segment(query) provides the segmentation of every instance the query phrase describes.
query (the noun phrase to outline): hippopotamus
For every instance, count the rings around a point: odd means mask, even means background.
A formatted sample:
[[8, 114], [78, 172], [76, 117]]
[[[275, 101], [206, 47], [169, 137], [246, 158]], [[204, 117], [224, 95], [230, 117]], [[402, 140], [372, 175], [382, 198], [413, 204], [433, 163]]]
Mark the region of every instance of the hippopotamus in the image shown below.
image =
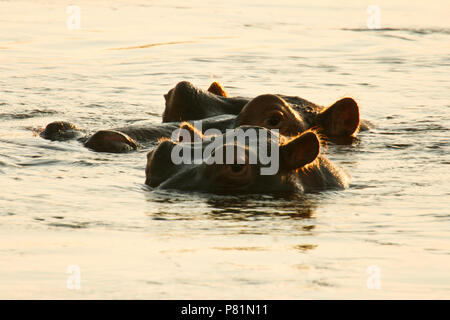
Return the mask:
[[[219, 83], [213, 82], [207, 91], [196, 87], [188, 81], [181, 81], [165, 95], [165, 109], [162, 116], [163, 122], [196, 120], [214, 116], [221, 114], [239, 114], [244, 107], [252, 99], [241, 97], [230, 97]], [[347, 97], [337, 101], [329, 107], [320, 106], [296, 96], [276, 95], [295, 110], [304, 123], [306, 129], [315, 127], [328, 137], [351, 137], [356, 135], [358, 131], [368, 130], [370, 126], [369, 122], [365, 120], [360, 121], [359, 107], [354, 99]]]
[[[57, 121], [49, 124], [41, 133], [41, 137], [52, 140], [65, 140], [77, 138], [81, 142], [87, 147], [98, 152], [126, 152], [137, 149], [141, 145], [153, 145], [161, 138], [170, 138], [175, 130], [180, 127], [180, 122], [168, 122], [159, 124], [139, 125], [132, 125], [125, 127], [98, 131], [91, 135], [86, 131], [69, 122]], [[281, 134], [288, 136], [294, 136], [306, 130], [306, 125], [298, 115], [283, 99], [278, 96], [269, 94], [264, 94], [256, 97], [246, 103], [246, 104], [237, 115], [226, 114], [208, 118], [201, 121], [202, 132], [212, 128], [218, 129], [220, 132], [240, 126], [247, 125], [261, 126], [271, 129], [278, 129]]]
[[72, 139], [76, 139], [87, 147], [95, 151], [100, 152], [122, 153], [135, 150], [143, 144], [149, 144], [156, 143], [159, 138], [164, 137], [170, 137], [171, 133], [179, 127], [179, 123], [152, 124], [151, 126], [130, 126], [119, 128], [98, 131], [93, 134], [86, 130], [79, 127], [72, 123], [64, 121], [54, 121], [46, 126], [40, 134], [42, 138], [55, 141], [63, 141]]
[[[294, 137], [286, 137], [266, 128], [253, 126], [242, 126], [222, 134], [221, 139], [202, 139], [200, 143], [194, 143], [190, 141], [176, 141], [167, 139], [160, 142], [157, 147], [147, 154], [146, 177], [145, 183], [149, 186], [156, 189], [172, 189], [220, 194], [265, 193], [308, 192], [333, 188], [341, 189], [348, 187], [348, 177], [344, 171], [332, 163], [321, 154], [321, 143], [317, 134], [312, 131], [307, 131]], [[263, 162], [255, 153], [271, 149], [270, 156], [277, 154], [278, 168], [270, 174], [263, 174], [262, 168], [267, 168], [268, 162]], [[259, 130], [260, 134], [250, 137], [247, 144], [232, 139], [230, 144], [228, 137], [235, 135], [239, 129], [245, 135], [251, 130]], [[180, 162], [173, 156], [178, 154], [181, 149], [189, 155], [194, 154], [198, 151], [203, 157], [200, 161]], [[224, 161], [225, 150], [231, 148], [234, 161], [229, 162]], [[188, 123], [183, 123], [182, 128], [191, 129], [193, 134], [203, 136]], [[219, 161], [211, 161], [218, 154]], [[205, 154], [207, 148], [214, 151]], [[278, 147], [274, 153], [273, 145]], [[256, 149], [249, 145], [258, 145]], [[251, 161], [252, 156], [258, 161]], [[214, 150], [210, 145], [215, 144]]]

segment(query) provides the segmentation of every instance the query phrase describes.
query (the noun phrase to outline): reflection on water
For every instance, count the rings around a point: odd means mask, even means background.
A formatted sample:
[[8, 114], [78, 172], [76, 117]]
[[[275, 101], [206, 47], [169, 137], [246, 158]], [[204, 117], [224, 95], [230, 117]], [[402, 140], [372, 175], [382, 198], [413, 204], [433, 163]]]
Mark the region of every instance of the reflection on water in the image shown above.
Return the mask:
[[[448, 298], [450, 253], [449, 248], [449, 130], [450, 118], [448, 66], [450, 62], [448, 2], [377, 1], [382, 13], [381, 29], [366, 30], [367, 2], [345, 3], [283, 0], [275, 5], [263, 1], [214, 3], [167, 1], [77, 1], [82, 13], [80, 30], [67, 30], [66, 4], [56, 1], [0, 1], [0, 46], [0, 176], [0, 298], [349, 298]], [[352, 176], [349, 190], [290, 195], [213, 196], [205, 194], [150, 190], [144, 183], [147, 147], [128, 154], [98, 154], [87, 149], [77, 141], [58, 142], [41, 139], [37, 133], [50, 122], [61, 119], [94, 130], [146, 123], [160, 123], [164, 104], [163, 94], [183, 79], [203, 88], [218, 79], [232, 96], [254, 96], [265, 93], [296, 95], [325, 106], [347, 96], [357, 99], [363, 117], [376, 125], [351, 141], [327, 140], [326, 155]], [[83, 276], [81, 291], [66, 289], [68, 265], [79, 265]], [[368, 266], [377, 266], [381, 271], [381, 290], [371, 290], [366, 286]]]
[[444, 28], [380, 28], [376, 29], [360, 28], [344, 28], [341, 30], [346, 30], [360, 32], [371, 32], [383, 34], [390, 31], [397, 32], [402, 32], [413, 34], [423, 35], [436, 34], [442, 34], [449, 35], [450, 33], [450, 29]]
[[[283, 197], [279, 196], [261, 195], [229, 196], [224, 196], [196, 193], [181, 193], [175, 190], [171, 190], [165, 191], [159, 190], [154, 192], [150, 191], [146, 193], [146, 198], [149, 203], [159, 203], [160, 205], [147, 214], [156, 219], [185, 219], [189, 220], [196, 219], [231, 220], [242, 221], [252, 221], [261, 219], [272, 220], [279, 218], [302, 219], [311, 219], [317, 206], [314, 199], [302, 194], [291, 194]], [[172, 204], [179, 204], [186, 207], [187, 210], [180, 210], [178, 206], [173, 207]], [[204, 204], [204, 208], [195, 207], [199, 202]], [[262, 230], [262, 232], [270, 233], [270, 230]]]
[[[210, 206], [212, 215], [217, 219], [254, 220], [259, 218], [270, 219], [276, 218], [309, 219], [313, 216], [315, 206], [313, 202], [302, 195], [294, 195], [285, 199], [279, 199], [261, 196], [250, 199], [235, 199], [225, 198], [223, 199], [211, 197], [207, 202]], [[263, 207], [268, 202], [270, 202], [270, 207]]]

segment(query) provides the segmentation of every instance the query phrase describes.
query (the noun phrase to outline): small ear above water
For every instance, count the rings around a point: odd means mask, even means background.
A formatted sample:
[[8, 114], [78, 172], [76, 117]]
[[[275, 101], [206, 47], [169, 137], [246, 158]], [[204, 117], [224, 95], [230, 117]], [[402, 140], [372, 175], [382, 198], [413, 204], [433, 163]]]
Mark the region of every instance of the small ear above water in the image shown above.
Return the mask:
[[336, 136], [351, 136], [355, 134], [358, 128], [360, 123], [360, 119], [359, 108], [355, 100], [351, 98], [347, 97], [334, 103], [334, 104], [327, 108], [319, 114], [319, 120], [320, 124], [323, 128], [327, 135]]
[[190, 142], [199, 141], [203, 139], [204, 137], [203, 133], [191, 124], [192, 123], [186, 122], [182, 122], [180, 125], [180, 131], [178, 137], [178, 142]]
[[222, 86], [222, 85], [215, 81], [209, 86], [209, 87], [207, 91], [216, 95], [224, 97], [228, 97], [228, 95], [227, 93]]
[[316, 159], [320, 152], [320, 142], [317, 136], [314, 132], [308, 131], [297, 137], [291, 140], [285, 144], [280, 146], [280, 160], [282, 164], [281, 168], [287, 171], [297, 169], [302, 167], [312, 162]]

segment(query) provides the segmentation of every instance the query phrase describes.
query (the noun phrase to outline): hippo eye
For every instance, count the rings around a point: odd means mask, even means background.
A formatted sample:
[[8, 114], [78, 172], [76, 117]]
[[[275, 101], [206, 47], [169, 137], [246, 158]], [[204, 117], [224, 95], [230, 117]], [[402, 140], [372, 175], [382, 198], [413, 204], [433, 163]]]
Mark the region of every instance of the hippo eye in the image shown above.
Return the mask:
[[282, 115], [278, 113], [275, 114], [273, 114], [268, 118], [267, 118], [265, 122], [265, 126], [270, 127], [268, 128], [275, 127], [279, 126], [283, 119]]
[[280, 122], [282, 120], [276, 117], [273, 117], [269, 119], [267, 123], [271, 126], [277, 126]]
[[249, 166], [244, 164], [231, 164], [233, 165], [228, 165], [226, 168], [226, 174], [233, 177], [240, 177], [248, 174], [249, 170]]

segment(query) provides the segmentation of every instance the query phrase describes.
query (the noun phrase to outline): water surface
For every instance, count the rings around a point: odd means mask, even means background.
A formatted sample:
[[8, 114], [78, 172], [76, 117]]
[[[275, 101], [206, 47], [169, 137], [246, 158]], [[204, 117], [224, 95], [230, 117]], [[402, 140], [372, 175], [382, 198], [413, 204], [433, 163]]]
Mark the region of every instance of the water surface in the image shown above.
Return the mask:
[[[450, 80], [450, 30], [448, 1], [380, 1], [382, 30], [367, 30], [366, 1], [320, 2], [283, 0], [275, 4], [264, 1], [191, 2], [169, 1], [76, 1], [81, 9], [81, 30], [68, 30], [65, 1], [0, 1], [0, 187], [0, 298], [147, 298], [154, 299], [227, 298], [450, 298], [450, 173]], [[294, 94], [326, 106], [347, 95], [357, 99], [363, 117], [375, 123], [377, 128], [360, 134], [353, 146], [328, 145], [327, 156], [352, 176], [350, 189], [278, 198], [267, 195], [232, 197], [150, 190], [144, 184], [147, 149], [123, 155], [95, 153], [84, 148], [77, 142], [52, 142], [41, 139], [33, 133], [53, 120], [66, 120], [93, 130], [149, 121], [159, 124], [164, 106], [163, 94], [183, 79], [206, 89], [213, 79], [222, 82], [231, 95], [253, 96], [264, 93]], [[73, 264], [81, 269], [81, 290], [67, 289], [67, 268]], [[380, 270], [380, 289], [370, 289], [370, 276], [370, 265]]]

